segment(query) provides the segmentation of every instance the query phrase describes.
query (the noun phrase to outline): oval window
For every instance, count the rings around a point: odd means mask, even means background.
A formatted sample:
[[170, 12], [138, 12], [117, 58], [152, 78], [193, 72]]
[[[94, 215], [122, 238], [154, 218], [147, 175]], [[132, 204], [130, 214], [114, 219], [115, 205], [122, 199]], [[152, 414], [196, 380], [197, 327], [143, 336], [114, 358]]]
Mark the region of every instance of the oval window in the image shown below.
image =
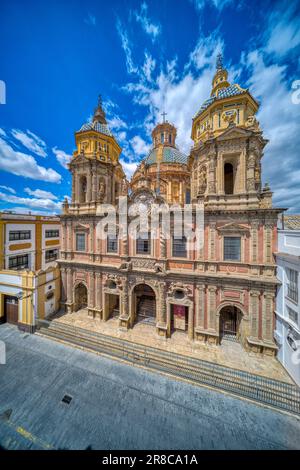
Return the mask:
[[183, 299], [185, 296], [184, 291], [180, 290], [176, 290], [174, 294], [174, 297], [177, 299]]
[[108, 284], [108, 288], [111, 289], [116, 289], [117, 287], [116, 283], [114, 281], [110, 281]]

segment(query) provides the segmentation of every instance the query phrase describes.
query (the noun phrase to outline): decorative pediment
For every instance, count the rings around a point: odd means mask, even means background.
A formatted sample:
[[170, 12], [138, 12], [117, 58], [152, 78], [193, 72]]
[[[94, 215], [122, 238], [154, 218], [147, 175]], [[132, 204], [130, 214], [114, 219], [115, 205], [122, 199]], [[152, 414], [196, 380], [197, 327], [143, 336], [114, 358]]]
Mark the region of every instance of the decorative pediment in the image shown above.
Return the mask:
[[252, 135], [252, 131], [248, 130], [238, 127], [234, 125], [234, 126], [229, 127], [226, 131], [216, 138], [217, 141], [222, 141], [231, 139], [244, 137], [248, 137]]
[[235, 233], [248, 233], [249, 231], [249, 227], [243, 224], [233, 223], [230, 223], [217, 227], [218, 232]]
[[70, 167], [78, 165], [84, 163], [86, 163], [90, 160], [82, 153], [78, 155], [74, 157], [73, 157], [69, 164], [70, 166]]
[[79, 232], [77, 231], [83, 232], [81, 231], [87, 232], [89, 231], [89, 227], [88, 225], [84, 225], [84, 224], [79, 223], [75, 225], [74, 230], [75, 231]]

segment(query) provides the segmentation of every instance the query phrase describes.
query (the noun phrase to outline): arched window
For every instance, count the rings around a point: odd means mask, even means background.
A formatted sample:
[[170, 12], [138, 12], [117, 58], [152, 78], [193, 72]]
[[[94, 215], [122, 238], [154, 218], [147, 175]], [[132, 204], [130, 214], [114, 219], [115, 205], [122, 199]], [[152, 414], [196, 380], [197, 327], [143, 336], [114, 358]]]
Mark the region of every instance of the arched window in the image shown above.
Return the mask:
[[234, 190], [234, 176], [233, 165], [230, 163], [225, 163], [224, 168], [224, 184], [225, 194], [233, 194]]
[[80, 178], [79, 191], [79, 197], [80, 203], [82, 203], [86, 202], [86, 194], [87, 184], [87, 180], [85, 176], [81, 176]]

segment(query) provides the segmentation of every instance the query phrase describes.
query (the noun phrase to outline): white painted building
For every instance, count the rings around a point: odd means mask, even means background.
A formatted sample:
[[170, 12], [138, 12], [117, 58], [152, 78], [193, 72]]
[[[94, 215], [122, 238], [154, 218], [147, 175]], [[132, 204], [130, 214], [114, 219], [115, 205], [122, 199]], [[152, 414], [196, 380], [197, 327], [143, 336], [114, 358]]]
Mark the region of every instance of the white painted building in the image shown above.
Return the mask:
[[278, 359], [283, 365], [294, 380], [300, 387], [300, 216], [285, 216], [279, 225], [278, 236], [278, 253], [276, 253], [277, 267], [277, 274], [280, 285], [278, 288], [276, 306], [276, 324], [275, 337], [278, 347]]

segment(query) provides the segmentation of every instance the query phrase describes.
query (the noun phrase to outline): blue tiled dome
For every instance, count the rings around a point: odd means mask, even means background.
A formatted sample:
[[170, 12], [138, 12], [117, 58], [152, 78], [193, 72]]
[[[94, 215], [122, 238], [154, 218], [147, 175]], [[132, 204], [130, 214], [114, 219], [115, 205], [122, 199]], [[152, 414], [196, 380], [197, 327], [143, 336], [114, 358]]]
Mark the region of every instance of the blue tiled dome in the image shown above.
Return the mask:
[[[177, 149], [172, 147], [165, 146], [163, 149], [163, 155], [162, 162], [165, 163], [172, 163], [187, 164], [188, 157], [181, 152]], [[145, 160], [145, 163], [149, 165], [157, 163], [157, 149], [152, 149], [148, 155]]]
[[103, 124], [96, 121], [93, 122], [87, 123], [86, 123], [82, 126], [78, 132], [93, 130], [98, 132], [109, 136], [113, 136], [113, 135], [109, 128], [107, 124]]
[[195, 113], [194, 119], [197, 117], [205, 110], [214, 102], [218, 100], [245, 93], [247, 90], [240, 88], [238, 85], [234, 84], [227, 87], [223, 88], [219, 90], [218, 95], [214, 95], [212, 96], [204, 102], [196, 114]]

